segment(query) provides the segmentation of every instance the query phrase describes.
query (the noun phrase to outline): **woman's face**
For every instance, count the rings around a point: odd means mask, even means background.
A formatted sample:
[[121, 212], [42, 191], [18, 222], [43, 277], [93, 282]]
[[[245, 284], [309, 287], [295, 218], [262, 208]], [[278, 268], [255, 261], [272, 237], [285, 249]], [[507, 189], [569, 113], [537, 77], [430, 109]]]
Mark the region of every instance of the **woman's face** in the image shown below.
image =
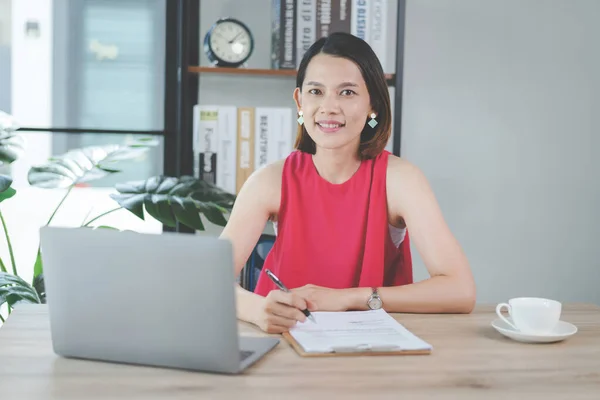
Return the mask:
[[303, 113], [304, 125], [308, 133], [319, 148], [335, 149], [350, 146], [357, 146], [360, 142], [360, 135], [369, 116], [373, 111], [370, 104], [370, 99], [366, 84], [358, 67], [351, 61], [344, 58], [336, 57], [324, 54], [314, 56], [307, 67], [301, 93], [297, 87], [293, 95], [298, 107]]

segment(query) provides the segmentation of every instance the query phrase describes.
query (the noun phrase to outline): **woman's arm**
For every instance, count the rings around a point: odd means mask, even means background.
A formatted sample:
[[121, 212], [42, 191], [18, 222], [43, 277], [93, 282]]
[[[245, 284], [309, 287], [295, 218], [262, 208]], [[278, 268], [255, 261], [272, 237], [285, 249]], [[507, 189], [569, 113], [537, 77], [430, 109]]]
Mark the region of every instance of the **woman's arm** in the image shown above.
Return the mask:
[[[395, 220], [403, 219], [409, 232], [411, 242], [415, 244], [431, 277], [423, 281], [402, 286], [377, 288], [385, 309], [389, 312], [424, 313], [470, 313], [473, 309], [476, 298], [475, 286], [468, 262], [459, 245], [446, 224], [430, 186], [421, 171], [406, 161], [390, 156], [387, 177], [387, 196], [390, 219]], [[314, 302], [320, 311], [368, 310], [367, 302], [372, 292], [371, 288], [332, 289], [313, 285], [306, 285], [293, 291]]]
[[[239, 275], [264, 230], [270, 216], [278, 212], [280, 200], [282, 163], [274, 163], [256, 171], [248, 178], [238, 194], [228, 221], [220, 237], [230, 240], [232, 244], [234, 257], [234, 267], [235, 277]], [[237, 313], [239, 319], [256, 324], [257, 315], [265, 298], [244, 289], [239, 285], [235, 283], [236, 289]]]
[[[282, 171], [284, 160], [259, 169], [251, 175], [244, 185], [237, 197], [228, 222], [220, 237], [229, 239], [233, 246], [235, 277], [239, 274], [257, 242], [270, 216], [278, 214], [281, 196], [281, 187]], [[246, 290], [234, 283], [236, 291], [236, 306], [238, 319], [254, 324], [267, 333], [279, 333], [287, 331], [299, 321], [304, 321], [307, 317], [300, 311], [307, 308], [314, 310], [315, 306], [308, 300], [297, 294], [274, 290], [264, 297]]]
[[[419, 169], [402, 159], [390, 156], [387, 177], [387, 195], [389, 216], [393, 221], [404, 220], [411, 238], [421, 256], [430, 275], [428, 279], [404, 286], [378, 288], [378, 292], [383, 302], [383, 308], [389, 312], [426, 313], [470, 313], [473, 309], [476, 299], [476, 289], [467, 259], [457, 241], [447, 226], [433, 193], [426, 179]], [[321, 309], [334, 311], [355, 310], [368, 310], [367, 302], [372, 292], [372, 288], [331, 289], [309, 285], [295, 290], [314, 302]]]
[[[476, 299], [476, 289], [469, 263], [458, 242], [448, 227], [432, 190], [424, 174], [416, 167], [407, 161], [390, 155], [387, 179], [388, 206], [392, 217], [404, 220], [411, 239], [420, 255], [430, 275], [426, 280], [404, 286], [378, 288], [385, 309], [391, 312], [441, 313], [470, 313], [473, 309]], [[370, 290], [360, 293], [357, 289], [351, 301], [353, 307], [366, 308], [366, 299], [370, 296]]]

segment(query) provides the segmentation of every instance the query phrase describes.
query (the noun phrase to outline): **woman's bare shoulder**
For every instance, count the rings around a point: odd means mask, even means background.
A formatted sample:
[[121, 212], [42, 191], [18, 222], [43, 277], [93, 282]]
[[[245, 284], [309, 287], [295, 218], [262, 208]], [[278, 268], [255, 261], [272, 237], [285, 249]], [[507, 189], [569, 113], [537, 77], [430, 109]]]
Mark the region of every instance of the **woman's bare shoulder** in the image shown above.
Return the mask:
[[388, 161], [386, 181], [386, 188], [389, 207], [392, 215], [399, 216], [403, 216], [407, 211], [407, 209], [412, 208], [411, 204], [418, 204], [429, 198], [431, 190], [430, 185], [423, 171], [415, 164], [401, 157], [390, 155]]
[[402, 178], [407, 179], [411, 178], [414, 179], [420, 179], [422, 176], [422, 172], [416, 165], [409, 161], [401, 157], [391, 154], [388, 157], [387, 171], [388, 179], [388, 184], [391, 182], [395, 183], [399, 183], [398, 180]]
[[281, 159], [266, 165], [256, 170], [252, 173], [248, 179], [248, 181], [254, 181], [253, 185], [259, 186], [263, 189], [267, 189], [269, 188], [276, 189], [281, 187], [281, 182], [285, 160], [286, 159]]
[[240, 192], [240, 197], [247, 198], [251, 198], [257, 201], [264, 202], [270, 213], [278, 213], [281, 194], [281, 183], [285, 159], [282, 159], [266, 165], [254, 171], [248, 178], [244, 184]]

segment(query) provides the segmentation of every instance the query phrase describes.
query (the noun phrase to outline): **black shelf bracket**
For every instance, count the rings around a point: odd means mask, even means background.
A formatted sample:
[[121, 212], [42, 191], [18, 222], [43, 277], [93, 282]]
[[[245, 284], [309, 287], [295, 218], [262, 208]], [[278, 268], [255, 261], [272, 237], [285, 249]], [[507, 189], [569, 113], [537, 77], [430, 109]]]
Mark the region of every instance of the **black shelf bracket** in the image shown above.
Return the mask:
[[403, 74], [404, 64], [405, 25], [406, 5], [406, 0], [398, 0], [397, 25], [396, 65], [395, 78], [394, 104], [393, 117], [394, 121], [393, 144], [392, 150], [395, 155], [400, 157], [401, 153], [402, 127]]
[[[176, 177], [193, 174], [193, 108], [197, 101], [198, 93], [198, 74], [188, 73], [188, 66], [199, 65], [199, 53], [200, 49], [199, 36], [200, 6], [199, 0], [168, 0], [166, 4], [165, 77], [165, 100], [164, 104], [165, 126], [163, 169], [165, 175]], [[163, 231], [171, 231], [191, 233], [195, 230], [179, 224], [174, 228], [163, 226]]]

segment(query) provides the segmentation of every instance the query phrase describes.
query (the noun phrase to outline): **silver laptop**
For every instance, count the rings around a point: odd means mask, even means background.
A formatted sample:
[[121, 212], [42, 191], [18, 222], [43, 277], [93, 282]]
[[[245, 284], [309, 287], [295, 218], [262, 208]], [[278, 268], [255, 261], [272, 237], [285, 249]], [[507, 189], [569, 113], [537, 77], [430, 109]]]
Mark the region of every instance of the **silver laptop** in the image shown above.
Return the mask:
[[44, 227], [40, 229], [42, 257], [53, 347], [56, 354], [66, 357], [231, 374], [241, 373], [275, 347], [280, 341], [274, 337], [239, 337], [235, 301], [233, 256], [231, 243], [224, 239], [196, 235], [172, 233], [152, 234], [103, 229]]

